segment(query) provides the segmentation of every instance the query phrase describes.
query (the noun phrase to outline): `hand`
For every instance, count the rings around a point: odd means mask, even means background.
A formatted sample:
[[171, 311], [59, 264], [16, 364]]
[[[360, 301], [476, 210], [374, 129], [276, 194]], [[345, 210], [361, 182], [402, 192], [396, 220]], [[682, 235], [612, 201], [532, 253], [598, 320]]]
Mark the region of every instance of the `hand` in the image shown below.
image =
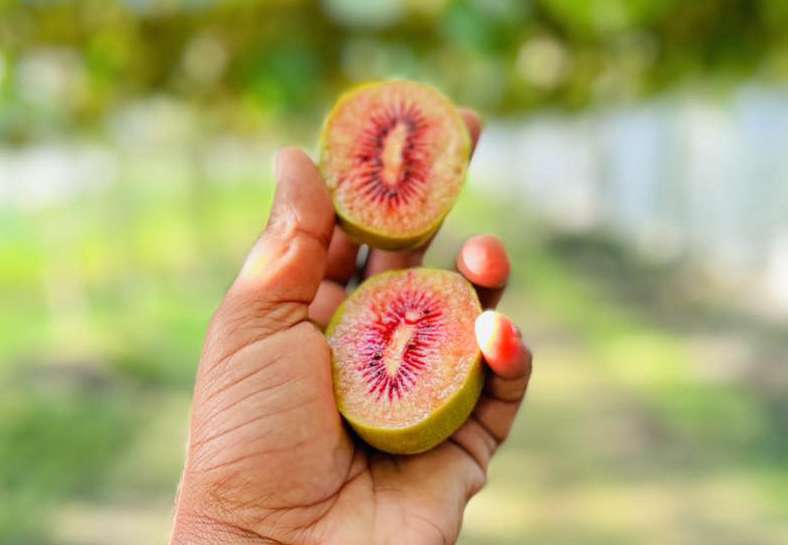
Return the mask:
[[[330, 350], [321, 331], [345, 295], [345, 285], [355, 272], [358, 247], [334, 223], [334, 211], [324, 183], [310, 159], [298, 149], [285, 149], [278, 154], [276, 172], [278, 187], [269, 222], [211, 323], [197, 377], [186, 465], [177, 502], [171, 545], [282, 543], [292, 545], [448, 544], [456, 541], [466, 503], [483, 486], [491, 456], [506, 437], [526, 389], [531, 367], [531, 354], [514, 333], [515, 350], [500, 351], [483, 338], [478, 340], [490, 371], [484, 393], [470, 419], [452, 438], [429, 452], [413, 456], [394, 456], [376, 452], [351, 438], [338, 414], [332, 389]], [[495, 306], [509, 274], [508, 258], [498, 240], [491, 237], [475, 237], [465, 244], [458, 258], [458, 269], [478, 287], [483, 306]], [[372, 250], [364, 272], [366, 276], [390, 269], [420, 265], [425, 249], [397, 252]], [[481, 128], [478, 118], [472, 112], [463, 112], [475, 145]], [[506, 318], [500, 317], [513, 333], [516, 329]]]

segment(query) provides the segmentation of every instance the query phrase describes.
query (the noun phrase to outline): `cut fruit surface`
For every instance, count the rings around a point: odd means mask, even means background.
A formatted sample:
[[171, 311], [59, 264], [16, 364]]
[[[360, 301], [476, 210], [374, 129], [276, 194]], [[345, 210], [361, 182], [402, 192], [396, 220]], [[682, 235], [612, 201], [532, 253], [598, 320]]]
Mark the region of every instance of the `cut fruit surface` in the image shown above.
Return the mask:
[[326, 332], [332, 354], [334, 387], [340, 412], [363, 439], [375, 447], [389, 452], [412, 453], [427, 450], [449, 437], [467, 418], [477, 401], [483, 382], [480, 353], [474, 330], [475, 320], [482, 310], [473, 287], [460, 275], [454, 272], [421, 268], [382, 273], [368, 279], [339, 307]]
[[341, 97], [326, 120], [321, 137], [320, 167], [332, 195], [337, 215], [348, 233], [358, 240], [376, 247], [392, 249], [416, 246], [425, 241], [435, 232], [455, 201], [463, 185], [471, 147], [470, 137], [463, 119], [449, 100], [435, 89], [423, 84], [407, 81], [392, 81], [365, 85], [350, 91]]

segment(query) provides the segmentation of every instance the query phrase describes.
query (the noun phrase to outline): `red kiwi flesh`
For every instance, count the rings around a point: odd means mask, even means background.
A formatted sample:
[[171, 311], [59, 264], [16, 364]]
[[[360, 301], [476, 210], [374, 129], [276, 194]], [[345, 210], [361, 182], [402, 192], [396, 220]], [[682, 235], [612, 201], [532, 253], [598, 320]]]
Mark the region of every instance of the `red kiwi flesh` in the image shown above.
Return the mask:
[[332, 350], [333, 382], [339, 410], [359, 435], [372, 446], [388, 452], [409, 454], [428, 450], [449, 437], [467, 418], [477, 401], [483, 382], [480, 352], [475, 335], [474, 323], [481, 310], [477, 295], [468, 281], [455, 272], [421, 268], [380, 273], [367, 280], [341, 305], [332, 319], [326, 334]]
[[358, 241], [378, 248], [395, 249], [419, 246], [432, 236], [452, 207], [463, 185], [471, 147], [470, 135], [462, 117], [447, 98], [431, 86], [409, 81], [391, 81], [364, 85], [350, 91], [341, 97], [327, 118], [321, 136], [320, 168], [331, 192], [338, 219], [347, 232]]

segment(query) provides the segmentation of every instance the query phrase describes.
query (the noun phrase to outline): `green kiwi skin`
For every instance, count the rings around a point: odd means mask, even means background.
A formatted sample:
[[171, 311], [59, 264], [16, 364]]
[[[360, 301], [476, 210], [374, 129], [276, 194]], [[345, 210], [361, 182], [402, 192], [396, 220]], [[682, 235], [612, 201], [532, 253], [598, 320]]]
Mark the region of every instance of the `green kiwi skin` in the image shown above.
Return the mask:
[[445, 216], [440, 218], [435, 225], [425, 232], [414, 236], [401, 238], [388, 236], [367, 230], [361, 226], [346, 219], [335, 205], [337, 209], [337, 219], [340, 226], [354, 241], [360, 244], [365, 244], [372, 248], [387, 250], [399, 250], [420, 247], [430, 240], [439, 229], [443, 222]]
[[[371, 426], [348, 415], [338, 395], [336, 399], [339, 411], [357, 435], [374, 448], [387, 453], [411, 455], [421, 453], [430, 450], [446, 440], [466, 421], [472, 412], [481, 394], [485, 382], [481, 351], [477, 350], [470, 370], [464, 384], [440, 408], [425, 419], [413, 426], [400, 428], [380, 428]], [[326, 330], [326, 337], [331, 337], [335, 329], [342, 319], [345, 311], [343, 302], [334, 314]], [[402, 270], [394, 270], [375, 275], [366, 281], [382, 281], [387, 276], [402, 272]], [[468, 282], [468, 288], [478, 307], [478, 313], [482, 311], [478, 298], [472, 286]], [[332, 354], [333, 381], [337, 381], [337, 365]], [[439, 273], [458, 274], [453, 272], [434, 269], [421, 268]]]
[[[396, 250], [416, 248], [427, 242], [438, 230], [446, 217], [453, 207], [454, 203], [449, 206], [443, 215], [437, 218], [433, 224], [421, 232], [406, 236], [398, 236], [393, 234], [374, 231], [365, 226], [350, 219], [341, 208], [334, 196], [335, 189], [329, 188], [339, 224], [348, 235], [355, 241], [361, 244], [366, 244], [371, 247], [386, 250]], [[387, 83], [385, 81], [363, 83], [347, 91], [340, 97], [330, 113], [324, 120], [321, 132], [319, 146], [321, 159], [327, 151], [328, 131], [331, 120], [339, 105], [353, 97], [355, 93], [365, 88]], [[465, 130], [465, 151], [466, 171], [462, 176], [460, 190], [465, 185], [467, 169], [467, 164], [470, 160], [471, 155], [472, 143], [470, 132]], [[442, 95], [446, 103], [450, 105], [454, 115], [460, 117], [460, 113], [449, 99]], [[323, 170], [322, 159], [319, 166]]]

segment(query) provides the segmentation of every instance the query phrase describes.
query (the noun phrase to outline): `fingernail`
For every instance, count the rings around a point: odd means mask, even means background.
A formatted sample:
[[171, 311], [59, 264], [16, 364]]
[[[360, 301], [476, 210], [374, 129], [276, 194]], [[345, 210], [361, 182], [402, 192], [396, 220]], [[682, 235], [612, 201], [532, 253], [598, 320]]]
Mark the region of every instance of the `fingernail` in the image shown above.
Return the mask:
[[477, 285], [489, 288], [500, 288], [506, 284], [510, 273], [510, 265], [507, 253], [503, 244], [498, 238], [492, 235], [478, 235], [466, 241], [458, 257], [458, 267], [462, 273]]
[[475, 330], [478, 343], [487, 363], [491, 366], [496, 373], [505, 377], [513, 377], [519, 375], [524, 349], [523, 344], [517, 328], [508, 317], [495, 311], [487, 310], [478, 317], [475, 323]]

